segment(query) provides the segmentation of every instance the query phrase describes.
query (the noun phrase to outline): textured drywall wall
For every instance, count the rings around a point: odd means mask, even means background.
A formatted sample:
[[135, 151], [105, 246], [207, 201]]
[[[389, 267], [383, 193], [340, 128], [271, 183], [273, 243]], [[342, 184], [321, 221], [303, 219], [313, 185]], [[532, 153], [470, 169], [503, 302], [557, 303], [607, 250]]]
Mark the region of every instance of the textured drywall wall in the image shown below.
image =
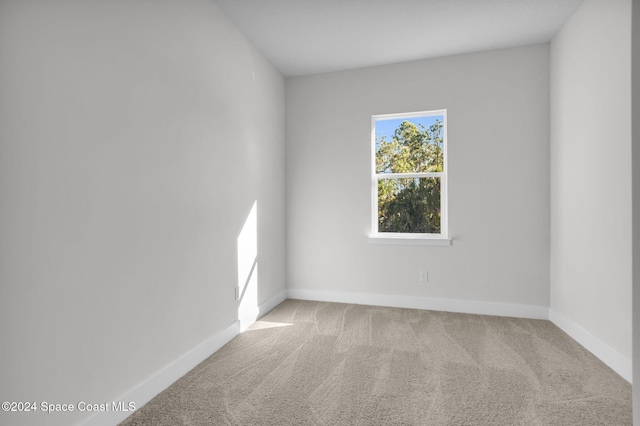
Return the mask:
[[[0, 297], [0, 400], [67, 403], [112, 401], [211, 336], [232, 325], [239, 317], [234, 288], [238, 282], [238, 238], [255, 202], [257, 209], [251, 240], [258, 243], [257, 304], [284, 291], [284, 79], [243, 37], [213, 2], [203, 0], [61, 1], [1, 1], [0, 6]], [[73, 424], [94, 413], [75, 411], [71, 413], [0, 413], [1, 424]]]
[[631, 360], [631, 287], [631, 77], [630, 73], [631, 1], [587, 0], [553, 40], [551, 46], [551, 309], [565, 316], [627, 359]]
[[[632, 251], [632, 267], [633, 271], [632, 286], [633, 301], [632, 306], [633, 334], [632, 360], [633, 364], [633, 383], [640, 384], [640, 166], [640, 42], [640, 0], [632, 0], [632, 66], [632, 168], [632, 228], [633, 232]], [[634, 426], [640, 426], [640, 386], [633, 386], [633, 400]]]
[[[538, 45], [287, 79], [286, 84], [287, 196], [287, 288], [298, 290], [382, 294], [542, 306], [549, 306], [549, 55], [548, 44]], [[372, 115], [430, 110], [448, 109], [449, 223], [453, 245], [447, 247], [370, 244], [370, 124]], [[419, 270], [429, 270], [428, 284], [418, 282]]]

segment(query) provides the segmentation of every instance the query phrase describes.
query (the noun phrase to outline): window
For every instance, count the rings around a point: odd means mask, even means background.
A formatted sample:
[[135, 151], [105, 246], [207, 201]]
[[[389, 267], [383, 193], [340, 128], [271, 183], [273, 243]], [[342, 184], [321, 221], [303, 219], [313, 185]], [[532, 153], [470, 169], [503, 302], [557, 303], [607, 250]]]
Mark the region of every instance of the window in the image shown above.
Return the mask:
[[446, 110], [438, 110], [401, 114], [375, 115], [372, 119], [372, 240], [387, 239], [421, 240], [426, 242], [448, 244], [447, 215], [447, 169]]

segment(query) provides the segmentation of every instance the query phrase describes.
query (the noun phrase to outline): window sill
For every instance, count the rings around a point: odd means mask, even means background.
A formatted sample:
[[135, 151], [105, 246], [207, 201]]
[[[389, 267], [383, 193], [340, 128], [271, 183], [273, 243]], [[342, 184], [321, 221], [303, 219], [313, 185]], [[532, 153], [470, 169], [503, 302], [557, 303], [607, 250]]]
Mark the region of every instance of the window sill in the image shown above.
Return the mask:
[[409, 234], [391, 235], [376, 234], [369, 236], [369, 243], [374, 244], [384, 244], [407, 245], [420, 245], [443, 246], [449, 246], [453, 243], [451, 239], [442, 237], [427, 237]]

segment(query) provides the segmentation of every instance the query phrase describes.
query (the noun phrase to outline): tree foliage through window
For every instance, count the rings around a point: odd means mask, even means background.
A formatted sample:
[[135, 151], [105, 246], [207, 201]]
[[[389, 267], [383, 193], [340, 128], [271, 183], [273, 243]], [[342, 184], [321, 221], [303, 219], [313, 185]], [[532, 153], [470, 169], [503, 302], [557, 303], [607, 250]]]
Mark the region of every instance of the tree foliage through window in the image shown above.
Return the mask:
[[[443, 120], [439, 117], [430, 126], [426, 127], [420, 123], [416, 124], [408, 120], [402, 121], [395, 130], [391, 139], [376, 134], [375, 149], [375, 162], [378, 190], [378, 232], [417, 233], [439, 234], [441, 230], [441, 191], [442, 175], [444, 171], [443, 128]], [[397, 174], [409, 174], [405, 178]]]

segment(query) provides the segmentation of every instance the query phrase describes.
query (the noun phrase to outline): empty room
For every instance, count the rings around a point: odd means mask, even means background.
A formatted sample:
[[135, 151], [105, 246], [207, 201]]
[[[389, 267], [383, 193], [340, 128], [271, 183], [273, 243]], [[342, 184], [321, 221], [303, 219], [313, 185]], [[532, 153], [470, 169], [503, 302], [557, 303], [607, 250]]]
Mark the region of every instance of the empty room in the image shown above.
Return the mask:
[[640, 279], [640, 174], [637, 170], [638, 80], [640, 6], [629, 0], [0, 0], [0, 425], [640, 425], [640, 395], [631, 388], [640, 346], [640, 326], [632, 315], [640, 295], [631, 290]]

